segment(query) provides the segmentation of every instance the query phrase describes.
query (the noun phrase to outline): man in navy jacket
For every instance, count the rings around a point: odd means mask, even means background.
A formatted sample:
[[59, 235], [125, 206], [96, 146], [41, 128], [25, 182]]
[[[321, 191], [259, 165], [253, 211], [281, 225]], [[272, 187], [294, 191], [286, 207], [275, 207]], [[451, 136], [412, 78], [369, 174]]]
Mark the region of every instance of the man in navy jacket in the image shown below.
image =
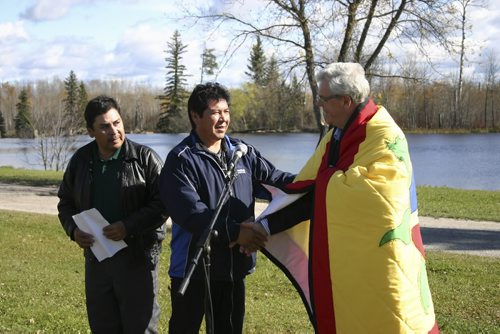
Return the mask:
[[294, 175], [278, 170], [253, 147], [237, 139], [226, 135], [230, 122], [230, 97], [228, 91], [216, 82], [197, 85], [188, 100], [188, 111], [192, 129], [191, 133], [174, 148], [168, 155], [160, 177], [160, 190], [161, 198], [173, 222], [170, 265], [172, 313], [169, 323], [169, 333], [198, 333], [205, 310], [204, 300], [205, 294], [204, 265], [200, 262], [196, 269], [184, 295], [179, 295], [178, 290], [188, 269], [199, 239], [208, 226], [216, 209], [219, 198], [227, 182], [235, 152], [239, 144], [247, 147], [247, 153], [238, 159], [233, 174], [236, 178], [232, 186], [230, 198], [222, 208], [214, 227], [217, 232], [217, 237], [211, 239], [210, 289], [215, 333], [242, 333], [245, 305], [245, 276], [255, 269], [255, 254], [247, 256], [239, 251], [239, 246], [231, 247], [233, 245], [259, 244], [263, 247], [267, 237], [251, 228], [249, 222], [253, 220], [256, 193], [262, 190], [261, 184], [268, 184], [279, 188], [293, 181]]

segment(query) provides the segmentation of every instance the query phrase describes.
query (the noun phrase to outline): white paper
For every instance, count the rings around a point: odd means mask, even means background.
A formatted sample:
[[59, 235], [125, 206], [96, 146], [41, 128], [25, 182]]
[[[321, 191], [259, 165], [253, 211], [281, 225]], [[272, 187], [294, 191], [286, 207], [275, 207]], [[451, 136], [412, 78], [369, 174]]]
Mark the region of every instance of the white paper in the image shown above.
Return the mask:
[[285, 207], [294, 202], [307, 193], [288, 194], [277, 188], [272, 186], [263, 184], [264, 187], [270, 192], [272, 196], [272, 200], [266, 208], [255, 220], [256, 221], [260, 220], [268, 215], [277, 211]]
[[103, 234], [102, 229], [109, 224], [97, 209], [93, 208], [72, 216], [78, 227], [84, 232], [91, 234], [94, 238], [94, 242], [91, 249], [99, 262], [106, 258], [113, 256], [116, 252], [128, 246], [123, 240], [116, 241], [106, 238]]

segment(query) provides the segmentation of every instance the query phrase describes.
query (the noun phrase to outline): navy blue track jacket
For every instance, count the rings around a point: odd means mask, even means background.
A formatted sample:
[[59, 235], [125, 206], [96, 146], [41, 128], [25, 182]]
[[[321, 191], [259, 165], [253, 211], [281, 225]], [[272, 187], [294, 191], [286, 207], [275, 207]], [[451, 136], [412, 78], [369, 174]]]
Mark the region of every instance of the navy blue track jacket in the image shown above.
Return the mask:
[[[184, 278], [200, 237], [211, 221], [218, 200], [227, 181], [226, 174], [213, 156], [202, 148], [196, 133], [192, 133], [170, 151], [160, 177], [160, 190], [161, 198], [173, 222], [172, 227], [171, 254], [169, 276], [176, 278]], [[255, 266], [255, 255], [248, 257], [240, 253], [238, 245], [229, 249], [229, 243], [237, 239], [239, 232], [239, 224], [250, 217], [254, 216], [255, 197], [263, 191], [261, 184], [268, 184], [280, 188], [293, 181], [295, 175], [276, 169], [274, 165], [260, 155], [260, 153], [252, 146], [245, 143], [249, 150], [236, 164], [237, 177], [234, 183], [230, 199], [223, 207], [214, 228], [219, 236], [211, 241], [211, 279], [229, 281], [240, 279], [252, 272]], [[227, 148], [226, 161], [230, 161], [236, 145], [243, 141], [225, 135], [224, 141]], [[192, 278], [201, 279], [202, 270], [201, 260]]]

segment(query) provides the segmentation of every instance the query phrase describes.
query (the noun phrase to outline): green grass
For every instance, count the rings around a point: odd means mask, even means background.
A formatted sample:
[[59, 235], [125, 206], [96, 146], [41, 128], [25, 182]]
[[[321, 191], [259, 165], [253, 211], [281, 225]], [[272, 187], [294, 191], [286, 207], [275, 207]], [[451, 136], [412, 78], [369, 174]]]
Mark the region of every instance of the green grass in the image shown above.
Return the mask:
[[442, 333], [500, 333], [500, 263], [499, 258], [470, 256], [437, 252], [428, 252], [427, 259], [429, 282], [435, 306], [437, 321]]
[[[0, 333], [85, 333], [89, 331], [87, 321], [84, 294], [84, 263], [81, 249], [67, 238], [56, 217], [52, 215], [34, 214], [0, 210]], [[271, 327], [274, 333], [312, 332], [306, 312], [298, 295], [285, 276], [267, 258], [261, 257], [259, 261], [259, 268], [247, 281], [247, 315], [245, 321], [245, 333], [267, 333]], [[167, 333], [170, 310], [170, 297], [168, 286], [167, 268], [169, 259], [168, 239], [161, 257], [160, 268], [160, 302], [162, 313], [159, 326], [160, 333]]]
[[[81, 249], [67, 238], [55, 215], [49, 215], [0, 211], [0, 333], [89, 333], [85, 309], [84, 292], [83, 256]], [[438, 322], [442, 333], [500, 333], [500, 261], [496, 258], [456, 255], [437, 252], [428, 252], [428, 273]], [[306, 312], [298, 295], [284, 275], [268, 260], [259, 254], [257, 271], [247, 278], [247, 308], [244, 333], [312, 333]], [[162, 310], [159, 329], [161, 333], [166, 333], [170, 310], [167, 271], [169, 253], [166, 241], [160, 264], [160, 303]]]
[[7, 183], [12, 183], [24, 185], [41, 186], [59, 185], [62, 179], [63, 175], [63, 171], [56, 171], [34, 170], [20, 169], [7, 166], [0, 166], [0, 182]]
[[423, 186], [417, 188], [418, 201], [419, 207], [419, 215], [435, 217], [444, 217], [460, 219], [480, 220], [495, 221], [500, 222], [500, 191], [494, 191], [465, 190], [442, 187], [435, 187]]
[[60, 332], [75, 333], [86, 330], [84, 319], [86, 319], [85, 303], [83, 298], [84, 290], [83, 263], [80, 252], [75, 245], [68, 241], [55, 216], [19, 213], [0, 211], [0, 253], [2, 258], [0, 264], [0, 333], [15, 333]]

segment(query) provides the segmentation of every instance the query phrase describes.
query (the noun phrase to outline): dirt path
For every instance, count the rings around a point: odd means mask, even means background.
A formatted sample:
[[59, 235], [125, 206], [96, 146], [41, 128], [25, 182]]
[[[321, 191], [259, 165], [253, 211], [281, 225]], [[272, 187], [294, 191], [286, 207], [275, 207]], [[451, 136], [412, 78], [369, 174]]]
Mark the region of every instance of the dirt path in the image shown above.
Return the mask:
[[[431, 250], [441, 250], [449, 252], [464, 253], [476, 255], [500, 257], [500, 223], [496, 222], [459, 220], [443, 218], [420, 217], [420, 221], [422, 236], [426, 249]], [[57, 215], [57, 187], [32, 187], [0, 183], [0, 209], [49, 214]], [[256, 216], [265, 208], [265, 203], [257, 203]]]
[[57, 187], [53, 186], [35, 187], [17, 185], [0, 183], [0, 209], [38, 213], [57, 214], [57, 205], [58, 201], [57, 194]]

